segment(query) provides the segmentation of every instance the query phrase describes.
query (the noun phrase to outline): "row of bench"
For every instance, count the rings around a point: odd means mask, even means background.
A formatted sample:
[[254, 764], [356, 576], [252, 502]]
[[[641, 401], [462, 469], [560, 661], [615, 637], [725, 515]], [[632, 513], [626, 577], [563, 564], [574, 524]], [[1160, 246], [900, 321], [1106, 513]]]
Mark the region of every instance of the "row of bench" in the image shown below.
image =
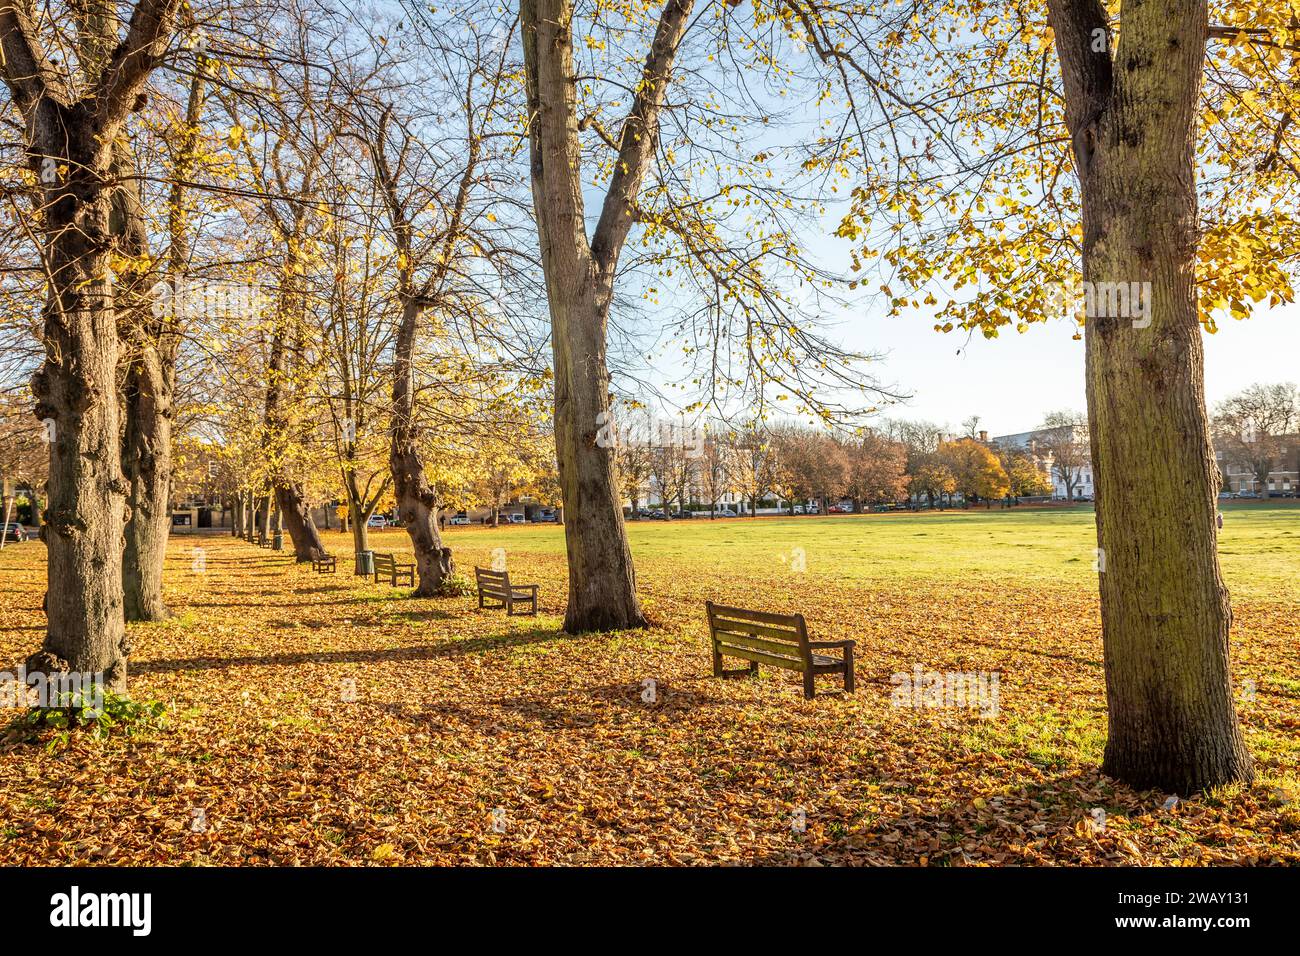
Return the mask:
[[[508, 572], [476, 567], [475, 571], [479, 608], [506, 609], [509, 615], [515, 615], [517, 605], [528, 609], [522, 612], [534, 616], [537, 612], [537, 594], [539, 586], [535, 584], [511, 585]], [[414, 587], [415, 567], [414, 562], [399, 562], [393, 553], [373, 552], [373, 577], [376, 584], [383, 578], [393, 587], [405, 584]], [[337, 561], [335, 557], [313, 548], [311, 554], [313, 570], [318, 573], [333, 574], [337, 572]]]
[[[849, 694], [855, 691], [854, 664], [855, 640], [813, 641], [809, 639], [806, 622], [802, 614], [787, 615], [715, 604], [709, 600], [706, 604], [713, 664], [713, 676], [721, 678], [757, 674], [761, 664], [802, 673], [804, 695], [811, 700], [815, 693], [814, 680], [817, 675], [842, 674], [844, 690]], [[526, 614], [537, 615], [538, 584], [512, 585], [508, 572], [474, 567], [479, 609], [504, 609], [513, 616], [517, 605], [527, 607]], [[374, 580], [377, 584], [382, 576], [394, 587], [403, 581], [414, 587], [415, 563], [397, 562], [395, 554], [375, 552], [374, 557]], [[336, 573], [336, 558], [314, 549], [312, 555], [313, 570], [319, 573]], [[729, 670], [724, 668], [724, 657], [748, 661], [748, 667]], [[820, 651], [839, 651], [838, 655], [818, 653]]]

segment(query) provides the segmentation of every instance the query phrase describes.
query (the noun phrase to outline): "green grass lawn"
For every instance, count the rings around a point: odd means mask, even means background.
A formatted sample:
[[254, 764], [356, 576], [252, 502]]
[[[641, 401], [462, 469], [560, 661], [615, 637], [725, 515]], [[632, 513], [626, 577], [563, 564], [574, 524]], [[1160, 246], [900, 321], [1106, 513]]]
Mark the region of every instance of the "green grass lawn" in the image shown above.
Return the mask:
[[[677, 562], [684, 566], [730, 567], [752, 574], [768, 567], [777, 578], [785, 572], [801, 547], [809, 575], [832, 575], [851, 581], [903, 578], [951, 580], [955, 584], [972, 579], [1079, 585], [1094, 580], [1095, 525], [1091, 506], [1066, 509], [977, 509], [913, 514], [628, 522], [629, 535], [635, 557]], [[1224, 504], [1220, 551], [1225, 576], [1233, 594], [1263, 598], [1295, 592], [1300, 583], [1300, 501], [1274, 504]], [[452, 528], [446, 533], [448, 546], [538, 554], [563, 554], [563, 530], [554, 526], [504, 526], [498, 529]], [[404, 532], [386, 532], [381, 547], [402, 547]]]

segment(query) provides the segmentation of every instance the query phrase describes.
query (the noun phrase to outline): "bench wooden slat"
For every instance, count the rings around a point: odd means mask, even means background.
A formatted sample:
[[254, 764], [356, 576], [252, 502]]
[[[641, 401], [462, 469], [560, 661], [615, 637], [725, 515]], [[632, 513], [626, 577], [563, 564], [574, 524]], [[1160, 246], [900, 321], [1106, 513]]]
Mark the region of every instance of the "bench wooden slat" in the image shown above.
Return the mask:
[[725, 645], [720, 649], [725, 656], [736, 657], [751, 661], [755, 663], [761, 663], [793, 671], [802, 672], [806, 670], [806, 665], [801, 659], [795, 658], [778, 657], [756, 650]]
[[775, 654], [779, 656], [802, 657], [801, 650], [797, 643], [784, 643], [715, 629], [714, 635], [719, 642], [736, 646], [748, 646]]
[[799, 644], [799, 632], [797, 626], [785, 629], [764, 625], [715, 617], [713, 624], [715, 630], [725, 630], [733, 633], [761, 635], [782, 640], [794, 644]]
[[721, 617], [754, 621], [762, 623], [788, 626], [794, 626], [795, 621], [801, 619], [802, 615], [789, 615], [750, 610], [736, 607], [714, 604], [712, 608], [712, 613], [715, 618]]

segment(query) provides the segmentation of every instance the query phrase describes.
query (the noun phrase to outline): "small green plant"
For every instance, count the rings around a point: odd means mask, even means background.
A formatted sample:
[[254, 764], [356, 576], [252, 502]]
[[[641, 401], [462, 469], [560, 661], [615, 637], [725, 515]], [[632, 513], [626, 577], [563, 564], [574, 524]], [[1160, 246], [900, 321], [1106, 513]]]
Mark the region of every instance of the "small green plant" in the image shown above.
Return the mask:
[[58, 733], [51, 739], [49, 747], [56, 747], [69, 741], [71, 732], [80, 729], [86, 730], [99, 740], [114, 732], [130, 735], [147, 727], [159, 725], [163, 720], [167, 705], [157, 701], [137, 701], [111, 690], [105, 690], [101, 700], [92, 701], [80, 692], [64, 695], [57, 706], [33, 707], [13, 720], [7, 729], [9, 734], [30, 740], [46, 730], [54, 730]]
[[459, 597], [474, 594], [474, 586], [466, 577], [454, 573], [443, 578], [436, 590], [436, 594], [441, 597]]

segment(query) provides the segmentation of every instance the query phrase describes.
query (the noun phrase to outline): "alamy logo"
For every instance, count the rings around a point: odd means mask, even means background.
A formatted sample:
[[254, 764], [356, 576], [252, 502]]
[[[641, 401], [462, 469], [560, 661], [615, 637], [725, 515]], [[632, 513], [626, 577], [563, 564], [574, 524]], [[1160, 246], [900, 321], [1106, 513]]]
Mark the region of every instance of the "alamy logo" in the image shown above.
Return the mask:
[[130, 927], [136, 937], [147, 936], [151, 933], [151, 893], [82, 893], [77, 885], [73, 885], [69, 893], [56, 893], [51, 898], [50, 925], [56, 927]]
[[998, 716], [1000, 700], [1000, 672], [945, 672], [924, 669], [921, 664], [916, 664], [912, 673], [900, 672], [891, 675], [891, 703], [892, 707], [921, 709], [934, 708], [948, 708], [978, 710], [980, 718], [989, 719]]
[[24, 665], [20, 665], [15, 673], [0, 670], [0, 709], [21, 709], [31, 707], [46, 709], [70, 707], [82, 710], [87, 717], [98, 717], [104, 712], [104, 673], [58, 672], [47, 674], [39, 672], [28, 673]]
[[1086, 282], [1052, 283], [1047, 285], [1045, 295], [1045, 314], [1058, 315], [1068, 319], [1090, 318], [1116, 318], [1132, 320], [1133, 328], [1142, 329], [1151, 326], [1152, 282]]
[[152, 289], [153, 299], [152, 309], [155, 317], [170, 319], [196, 319], [205, 318], [239, 320], [257, 318], [262, 302], [262, 293], [258, 286], [240, 283], [187, 280], [174, 285], [165, 281], [158, 282]]

